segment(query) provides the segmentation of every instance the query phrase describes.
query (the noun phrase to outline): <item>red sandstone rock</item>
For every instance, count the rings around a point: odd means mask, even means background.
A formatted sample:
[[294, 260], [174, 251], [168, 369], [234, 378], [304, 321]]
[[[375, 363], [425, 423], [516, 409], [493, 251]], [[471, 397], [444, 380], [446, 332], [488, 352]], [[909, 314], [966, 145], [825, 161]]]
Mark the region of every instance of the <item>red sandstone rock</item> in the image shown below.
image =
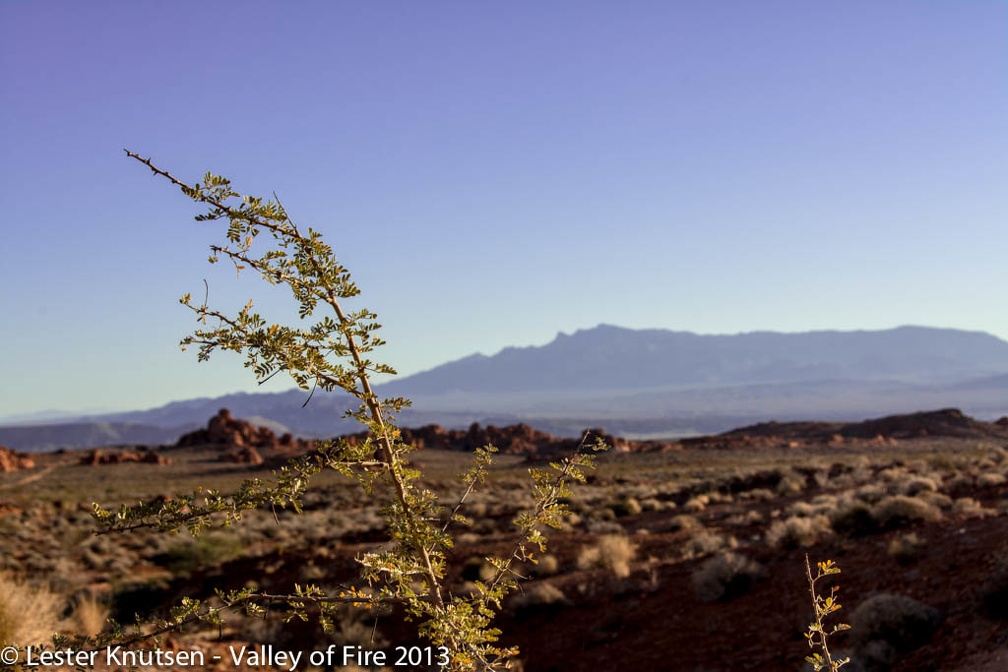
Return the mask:
[[90, 466], [129, 463], [139, 463], [159, 465], [166, 465], [171, 463], [171, 459], [158, 453], [143, 450], [139, 451], [127, 451], [105, 452], [94, 448], [80, 459], [80, 464]]
[[26, 469], [31, 469], [35, 467], [35, 462], [26, 454], [14, 451], [0, 445], [0, 472], [11, 472]]

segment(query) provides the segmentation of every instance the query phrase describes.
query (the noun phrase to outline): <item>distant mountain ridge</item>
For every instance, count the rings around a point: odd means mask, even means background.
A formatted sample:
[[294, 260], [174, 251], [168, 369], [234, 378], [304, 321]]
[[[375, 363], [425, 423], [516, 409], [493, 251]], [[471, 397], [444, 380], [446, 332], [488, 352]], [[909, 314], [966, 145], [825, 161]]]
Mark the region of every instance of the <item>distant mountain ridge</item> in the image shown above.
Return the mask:
[[454, 392], [502, 392], [554, 390], [635, 389], [689, 385], [773, 383], [818, 380], [902, 380], [907, 381], [963, 379], [1008, 373], [1008, 344], [986, 333], [910, 326], [881, 331], [819, 331], [800, 333], [754, 332], [732, 335], [700, 335], [690, 332], [653, 329], [633, 330], [604, 324], [569, 335], [561, 332], [549, 345], [504, 349], [493, 356], [473, 355], [385, 385], [388, 390], [404, 389], [413, 394], [442, 394]]
[[[504, 349], [493, 355], [473, 355], [379, 386], [379, 395], [409, 397], [414, 405], [399, 416], [402, 426], [434, 424], [458, 428], [473, 422], [507, 424], [522, 422], [555, 434], [573, 434], [588, 426], [599, 426], [628, 435], [676, 435], [717, 432], [758, 421], [815, 419], [840, 421], [955, 406], [974, 416], [992, 419], [1008, 414], [1008, 343], [983, 332], [908, 326], [878, 331], [755, 332], [733, 335], [699, 335], [691, 332], [600, 326], [560, 335], [546, 345]], [[166, 433], [180, 434], [200, 425], [219, 408], [230, 408], [235, 416], [307, 437], [329, 436], [356, 431], [356, 424], [340, 416], [357, 403], [347, 394], [316, 394], [305, 408], [306, 392], [294, 390], [278, 393], [244, 393], [175, 402], [155, 409], [80, 418], [74, 424], [50, 423], [38, 426], [0, 427], [0, 444], [23, 450], [85, 445], [79, 441], [107, 436], [105, 443], [150, 443]]]

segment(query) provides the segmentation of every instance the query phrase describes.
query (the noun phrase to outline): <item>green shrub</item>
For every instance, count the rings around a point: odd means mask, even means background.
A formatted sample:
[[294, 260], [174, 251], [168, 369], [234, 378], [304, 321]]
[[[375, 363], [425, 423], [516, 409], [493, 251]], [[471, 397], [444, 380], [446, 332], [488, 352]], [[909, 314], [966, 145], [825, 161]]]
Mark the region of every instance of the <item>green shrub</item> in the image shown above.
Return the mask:
[[166, 551], [151, 558], [151, 561], [175, 574], [187, 575], [199, 569], [216, 566], [242, 556], [245, 547], [240, 538], [234, 534], [213, 533], [197, 538], [181, 539], [171, 546]]

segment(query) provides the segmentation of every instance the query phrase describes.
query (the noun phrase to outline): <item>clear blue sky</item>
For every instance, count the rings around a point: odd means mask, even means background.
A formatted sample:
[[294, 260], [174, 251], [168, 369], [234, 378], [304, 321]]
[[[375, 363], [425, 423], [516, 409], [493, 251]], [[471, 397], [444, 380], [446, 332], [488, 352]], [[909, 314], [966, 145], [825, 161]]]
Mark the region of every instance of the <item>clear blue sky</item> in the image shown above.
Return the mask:
[[176, 299], [210, 281], [212, 303], [230, 309], [253, 297], [266, 309], [282, 308], [255, 278], [205, 264], [207, 245], [223, 237], [212, 225], [193, 223], [194, 205], [121, 153], [129, 147], [191, 182], [209, 170], [230, 176], [241, 192], [278, 193], [296, 220], [324, 231], [385, 326], [385, 360], [407, 374], [470, 354], [548, 342], [557, 334], [604, 323], [724, 334], [755, 330], [872, 329], [914, 324], [982, 330], [1008, 340], [1008, 2], [819, 2], [384, 2], [0, 2], [0, 281], [0, 417], [46, 410], [135, 409], [255, 387], [233, 354], [200, 365], [176, 343], [194, 324]]

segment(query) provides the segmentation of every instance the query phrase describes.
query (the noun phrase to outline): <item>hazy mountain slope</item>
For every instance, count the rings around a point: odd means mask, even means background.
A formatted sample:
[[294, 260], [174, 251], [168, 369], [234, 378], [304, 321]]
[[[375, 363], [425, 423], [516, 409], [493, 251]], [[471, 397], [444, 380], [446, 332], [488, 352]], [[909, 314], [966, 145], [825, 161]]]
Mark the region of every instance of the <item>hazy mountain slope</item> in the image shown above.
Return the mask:
[[[1008, 414], [1008, 343], [984, 333], [908, 326], [882, 331], [828, 331], [793, 334], [760, 332], [722, 337], [653, 329], [635, 330], [603, 325], [556, 338], [544, 346], [505, 349], [492, 356], [474, 355], [380, 386], [382, 396], [407, 396], [415, 403], [399, 417], [404, 427], [432, 423], [456, 428], [474, 421], [505, 424], [522, 420], [553, 433], [576, 433], [586, 426], [599, 424], [631, 433], [670, 433], [723, 431], [749, 422], [772, 419], [851, 420], [875, 415], [954, 407], [986, 420]], [[0, 427], [0, 442], [22, 450], [108, 443], [172, 442], [180, 433], [201, 425], [220, 408], [229, 408], [236, 418], [259, 418], [277, 429], [305, 436], [328, 436], [355, 431], [357, 424], [342, 417], [344, 411], [357, 405], [350, 395], [315, 393], [307, 406], [308, 393], [294, 389], [283, 393], [239, 394], [174, 402], [155, 409], [84, 418], [73, 424], [53, 423], [35, 427]]]
[[385, 388], [410, 395], [443, 394], [455, 392], [511, 392], [541, 390], [618, 390], [662, 387], [808, 381], [836, 379], [921, 381], [963, 379], [1008, 373], [1008, 343], [984, 333], [919, 327], [903, 327], [882, 331], [826, 331], [795, 334], [761, 332], [733, 335], [706, 335], [653, 329], [635, 330], [603, 325], [569, 335], [560, 334], [546, 346], [505, 349], [493, 356], [473, 355], [388, 384]]

